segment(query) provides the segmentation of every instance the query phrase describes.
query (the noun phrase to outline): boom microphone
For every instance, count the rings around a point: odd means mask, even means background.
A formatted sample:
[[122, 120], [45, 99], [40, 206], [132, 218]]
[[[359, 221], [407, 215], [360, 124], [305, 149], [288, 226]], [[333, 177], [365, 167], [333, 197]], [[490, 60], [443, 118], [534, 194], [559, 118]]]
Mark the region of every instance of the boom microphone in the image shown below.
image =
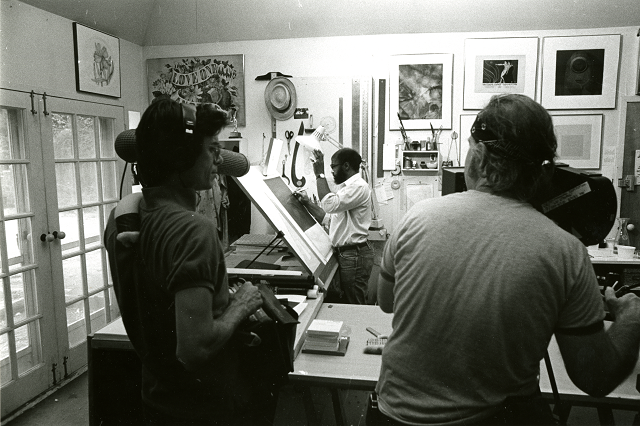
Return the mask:
[[[223, 159], [223, 163], [217, 166], [217, 173], [225, 175], [239, 177], [243, 176], [248, 173], [250, 166], [249, 162], [246, 156], [240, 153], [225, 149], [221, 149], [221, 156]], [[114, 144], [117, 155], [123, 160], [129, 163], [136, 163], [137, 159], [135, 129], [130, 129], [122, 132], [117, 136]]]

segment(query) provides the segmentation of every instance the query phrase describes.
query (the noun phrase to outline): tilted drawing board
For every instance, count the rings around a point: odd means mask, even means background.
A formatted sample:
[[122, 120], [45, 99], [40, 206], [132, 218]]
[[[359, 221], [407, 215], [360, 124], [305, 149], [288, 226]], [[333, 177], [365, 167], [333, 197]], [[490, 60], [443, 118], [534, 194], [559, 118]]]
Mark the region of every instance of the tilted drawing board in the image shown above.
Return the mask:
[[318, 285], [327, 288], [337, 269], [338, 264], [332, 248], [330, 238], [321, 225], [313, 218], [299, 201], [294, 197], [291, 189], [280, 176], [266, 177], [262, 175], [259, 166], [252, 166], [246, 176], [234, 178], [241, 188], [274, 229], [283, 233], [283, 238], [291, 250], [308, 272], [313, 275]]

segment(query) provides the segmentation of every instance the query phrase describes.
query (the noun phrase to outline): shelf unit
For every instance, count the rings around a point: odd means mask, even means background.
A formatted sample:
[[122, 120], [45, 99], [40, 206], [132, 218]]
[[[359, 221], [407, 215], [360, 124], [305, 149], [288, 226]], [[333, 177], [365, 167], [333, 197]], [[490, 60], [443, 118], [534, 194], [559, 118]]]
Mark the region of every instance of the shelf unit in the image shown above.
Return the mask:
[[[440, 158], [438, 150], [429, 150], [415, 151], [411, 150], [407, 151], [403, 150], [401, 153], [401, 170], [411, 172], [437, 172], [440, 167]], [[405, 167], [405, 163], [408, 158], [411, 161], [412, 167]], [[434, 164], [435, 164], [435, 167], [429, 167]], [[417, 165], [414, 168], [413, 164]]]

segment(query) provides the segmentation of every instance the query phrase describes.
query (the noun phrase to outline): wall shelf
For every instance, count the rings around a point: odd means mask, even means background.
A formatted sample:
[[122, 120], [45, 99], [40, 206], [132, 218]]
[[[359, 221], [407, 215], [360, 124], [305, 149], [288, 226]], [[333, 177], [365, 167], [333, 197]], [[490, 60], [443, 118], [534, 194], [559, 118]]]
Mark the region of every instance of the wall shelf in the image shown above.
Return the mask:
[[[414, 150], [404, 151], [401, 151], [401, 170], [404, 172], [437, 172], [440, 167], [440, 159], [439, 152], [435, 150], [412, 151]], [[411, 162], [411, 167], [406, 167], [408, 164], [407, 160]]]

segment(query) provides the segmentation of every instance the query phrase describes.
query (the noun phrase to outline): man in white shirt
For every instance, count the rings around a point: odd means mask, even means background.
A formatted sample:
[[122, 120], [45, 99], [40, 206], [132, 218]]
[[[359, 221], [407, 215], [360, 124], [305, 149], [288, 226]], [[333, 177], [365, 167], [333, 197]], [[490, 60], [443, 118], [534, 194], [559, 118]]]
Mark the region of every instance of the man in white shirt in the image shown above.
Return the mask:
[[371, 191], [366, 181], [360, 176], [359, 171], [362, 159], [358, 152], [350, 148], [342, 148], [332, 155], [330, 166], [335, 183], [339, 186], [335, 193], [331, 192], [324, 173], [324, 153], [319, 150], [314, 150], [314, 160], [313, 165], [320, 204], [316, 204], [311, 201], [305, 191], [298, 191], [294, 193], [316, 220], [328, 228], [332, 244], [338, 258], [340, 285], [346, 302], [352, 304], [366, 304], [368, 283], [373, 265], [373, 248], [368, 239], [368, 230], [372, 221], [371, 202]]

